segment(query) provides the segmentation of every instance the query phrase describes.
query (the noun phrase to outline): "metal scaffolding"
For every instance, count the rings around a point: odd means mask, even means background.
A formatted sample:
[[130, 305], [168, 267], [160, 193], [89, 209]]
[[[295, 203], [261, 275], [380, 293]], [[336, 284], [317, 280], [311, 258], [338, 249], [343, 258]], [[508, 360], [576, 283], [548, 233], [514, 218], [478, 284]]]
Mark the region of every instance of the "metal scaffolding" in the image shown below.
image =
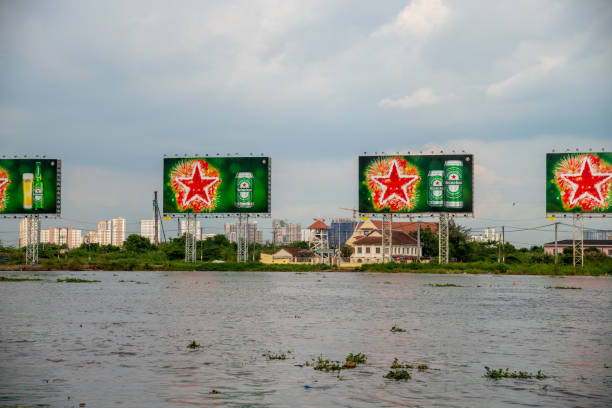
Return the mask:
[[572, 233], [573, 264], [575, 266], [577, 265], [584, 266], [584, 218], [579, 214], [574, 214], [572, 218], [572, 226], [573, 224]]
[[[321, 263], [329, 264], [330, 260], [329, 239], [329, 233], [328, 229], [322, 228], [314, 228], [311, 233], [310, 246], [318, 257]], [[325, 218], [317, 221], [324, 222]]]
[[392, 261], [392, 214], [383, 214], [382, 227], [382, 261], [383, 263]]
[[439, 235], [439, 263], [444, 264], [449, 262], [449, 215], [446, 213], [439, 213], [439, 225], [438, 229]]
[[238, 214], [237, 231], [237, 235], [236, 239], [237, 243], [237, 262], [248, 262], [248, 215], [244, 214]]
[[196, 214], [187, 214], [186, 221], [185, 244], [185, 262], [190, 263], [196, 263], [196, 230], [195, 232], [196, 224]]
[[26, 264], [38, 264], [38, 254], [40, 234], [40, 220], [38, 215], [30, 215], [26, 217], [26, 238], [25, 236], [26, 244]]

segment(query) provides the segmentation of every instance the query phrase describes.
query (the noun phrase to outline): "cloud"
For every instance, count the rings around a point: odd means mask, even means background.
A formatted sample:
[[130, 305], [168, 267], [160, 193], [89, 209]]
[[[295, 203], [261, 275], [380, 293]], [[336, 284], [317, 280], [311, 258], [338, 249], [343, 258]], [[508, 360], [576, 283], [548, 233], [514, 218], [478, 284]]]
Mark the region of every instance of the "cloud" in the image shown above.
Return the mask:
[[442, 100], [452, 96], [452, 94], [446, 96], [436, 95], [433, 89], [429, 88], [422, 88], [417, 90], [410, 95], [399, 99], [385, 98], [378, 102], [378, 106], [381, 108], [392, 108], [409, 109], [436, 104]]
[[447, 21], [450, 11], [440, 0], [413, 0], [410, 4], [405, 7], [396, 17], [392, 23], [383, 25], [371, 35], [374, 37], [399, 36], [427, 36], [435, 29], [443, 25]]
[[565, 64], [566, 58], [562, 56], [556, 57], [548, 57], [544, 56], [540, 58], [539, 63], [515, 74], [499, 82], [489, 85], [486, 92], [489, 97], [499, 97], [507, 95], [526, 85], [532, 84], [545, 76], [555, 69]]

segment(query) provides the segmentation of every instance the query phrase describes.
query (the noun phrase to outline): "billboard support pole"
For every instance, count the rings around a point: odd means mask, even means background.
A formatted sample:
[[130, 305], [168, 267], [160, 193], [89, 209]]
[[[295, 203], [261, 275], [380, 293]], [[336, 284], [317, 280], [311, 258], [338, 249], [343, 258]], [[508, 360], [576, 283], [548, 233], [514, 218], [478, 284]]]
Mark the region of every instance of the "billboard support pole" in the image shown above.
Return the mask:
[[238, 215], [237, 230], [237, 262], [240, 263], [244, 262], [248, 262], [248, 215], [240, 214]]
[[556, 266], [558, 263], [558, 242], [557, 238], [558, 224], [560, 223], [556, 222], [555, 223], [555, 238], [554, 257], [554, 262]]
[[393, 261], [392, 260], [392, 213], [383, 214], [382, 227], [382, 262], [384, 263]]
[[189, 214], [188, 212], [186, 219], [185, 245], [185, 263], [196, 263], [196, 236], [195, 232], [196, 222], [196, 214]]
[[26, 264], [38, 264], [38, 255], [40, 231], [40, 220], [38, 215], [27, 215], [26, 218], [27, 225], [26, 244]]
[[420, 264], [421, 258], [421, 242], [420, 237], [421, 229], [420, 222], [418, 223], [417, 234], [417, 262], [419, 262]]
[[439, 234], [439, 263], [444, 264], [448, 263], [449, 259], [449, 237], [448, 214], [446, 213], [439, 213], [439, 229], [438, 227]]
[[579, 214], [574, 214], [572, 218], [573, 222], [572, 235], [573, 263], [574, 267], [577, 265], [584, 266], [584, 218]]

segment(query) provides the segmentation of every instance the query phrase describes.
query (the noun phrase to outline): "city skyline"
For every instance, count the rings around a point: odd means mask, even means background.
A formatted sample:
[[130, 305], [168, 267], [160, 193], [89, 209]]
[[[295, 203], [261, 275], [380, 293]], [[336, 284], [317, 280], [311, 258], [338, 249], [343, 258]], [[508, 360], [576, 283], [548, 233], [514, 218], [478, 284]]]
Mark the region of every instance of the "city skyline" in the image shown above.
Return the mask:
[[[3, 156], [44, 155], [62, 160], [62, 220], [43, 220], [44, 228], [72, 222], [84, 231], [98, 220], [122, 216], [129, 220], [152, 218], [152, 191], [162, 192], [163, 156], [263, 154], [272, 158], [272, 217], [308, 225], [314, 218], [351, 216], [344, 208], [357, 208], [357, 157], [365, 153], [474, 153], [474, 219], [460, 219], [459, 223], [480, 232], [489, 227], [508, 226], [506, 241], [519, 246], [539, 245], [552, 239], [552, 229], [542, 232], [536, 228], [545, 224], [545, 154], [554, 151], [611, 151], [612, 83], [608, 73], [612, 65], [612, 8], [608, 2], [504, 2], [441, 0], [394, 0], [380, 4], [356, 4], [342, 0], [322, 2], [233, 2], [186, 2], [183, 8], [145, 2], [65, 2], [46, 4], [7, 1], [0, 5], [2, 64], [0, 68], [0, 136]], [[1, 220], [0, 241], [10, 242], [18, 228], [18, 220]], [[222, 234], [224, 220], [204, 219], [203, 228]], [[612, 229], [612, 220], [586, 219], [585, 227]], [[271, 220], [259, 219], [266, 239], [271, 239]], [[138, 233], [138, 221], [127, 223], [127, 231]], [[163, 225], [174, 231], [172, 221]]]

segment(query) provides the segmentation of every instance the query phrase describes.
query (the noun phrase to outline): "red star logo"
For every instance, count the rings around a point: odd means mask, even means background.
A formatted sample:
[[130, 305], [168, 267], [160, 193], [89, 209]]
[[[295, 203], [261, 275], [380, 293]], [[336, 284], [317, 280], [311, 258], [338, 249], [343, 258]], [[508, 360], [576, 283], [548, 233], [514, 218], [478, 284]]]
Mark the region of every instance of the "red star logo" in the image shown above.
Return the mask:
[[192, 176], [188, 177], [177, 177], [176, 181], [183, 186], [185, 190], [185, 194], [183, 197], [183, 207], [189, 206], [192, 201], [196, 199], [200, 199], [207, 205], [211, 204], [212, 199], [209, 193], [209, 188], [221, 180], [217, 177], [210, 177], [202, 176], [202, 171], [200, 167], [200, 163], [196, 162], [193, 168]]
[[415, 175], [409, 175], [401, 174], [398, 168], [397, 160], [393, 160], [391, 167], [388, 174], [380, 176], [371, 176], [371, 179], [380, 186], [382, 190], [382, 194], [379, 200], [380, 205], [383, 206], [394, 196], [405, 203], [406, 205], [410, 205], [410, 198], [407, 191], [408, 187], [419, 179], [419, 177]]
[[561, 177], [572, 186], [572, 192], [570, 198], [570, 204], [573, 206], [579, 201], [589, 196], [600, 204], [603, 204], [605, 199], [602, 194], [601, 189], [602, 184], [605, 183], [612, 178], [612, 173], [597, 173], [593, 172], [592, 164], [588, 157], [583, 160], [580, 172], [575, 174], [561, 174]]
[[0, 178], [0, 189], [2, 189], [4, 185], [8, 183], [9, 181], [9, 179], [7, 178]]

